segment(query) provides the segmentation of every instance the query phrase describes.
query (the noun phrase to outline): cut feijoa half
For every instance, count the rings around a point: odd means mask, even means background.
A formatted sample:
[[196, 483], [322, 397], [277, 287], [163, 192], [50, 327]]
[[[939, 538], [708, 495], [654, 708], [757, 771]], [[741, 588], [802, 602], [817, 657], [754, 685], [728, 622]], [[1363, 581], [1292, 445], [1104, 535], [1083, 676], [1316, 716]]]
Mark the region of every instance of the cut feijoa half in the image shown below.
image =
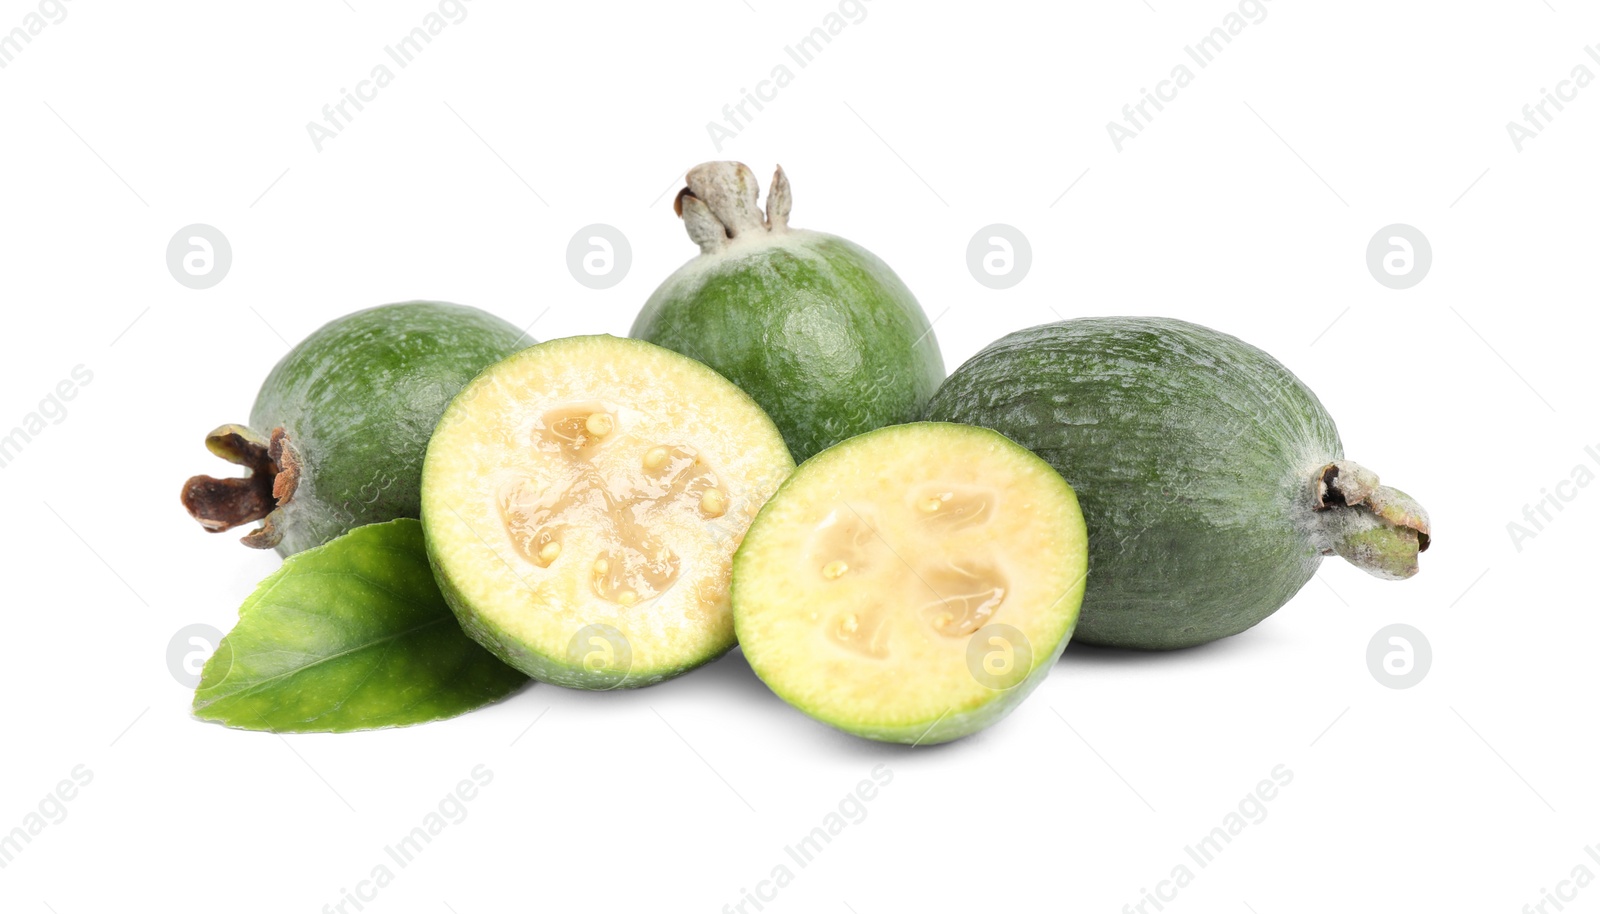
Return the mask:
[[442, 592], [469, 635], [512, 666], [542, 681], [578, 688], [606, 689], [650, 685], [715, 659], [735, 645], [728, 591], [732, 556], [757, 511], [794, 467], [778, 429], [752, 399], [705, 365], [644, 341], [587, 335], [538, 344], [493, 365], [461, 391], [447, 408], [430, 443], [422, 475], [422, 515], [429, 552]]
[[818, 721], [875, 740], [927, 745], [964, 737], [1001, 719], [1043, 680], [1069, 640], [1082, 600], [1088, 553], [1084, 521], [1073, 488], [1043, 460], [991, 430], [956, 424], [923, 422], [883, 428], [842, 442], [802, 464], [758, 515], [734, 560], [733, 607], [738, 638], [751, 669], [779, 696]]

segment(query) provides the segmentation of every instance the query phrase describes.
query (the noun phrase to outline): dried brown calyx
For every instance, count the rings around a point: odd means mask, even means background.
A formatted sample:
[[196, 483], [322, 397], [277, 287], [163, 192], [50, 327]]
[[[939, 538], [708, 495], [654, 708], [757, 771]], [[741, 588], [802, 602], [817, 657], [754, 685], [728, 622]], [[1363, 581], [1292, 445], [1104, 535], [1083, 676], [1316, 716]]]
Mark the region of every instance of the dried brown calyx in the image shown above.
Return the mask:
[[768, 194], [765, 213], [757, 206], [758, 186], [754, 173], [744, 164], [736, 162], [708, 162], [691, 169], [686, 176], [687, 186], [680, 191], [674, 201], [675, 212], [684, 219], [688, 234], [704, 253], [715, 253], [729, 246], [734, 240], [758, 234], [780, 234], [787, 231], [792, 202], [790, 185], [781, 165], [776, 168]]
[[279, 525], [281, 509], [291, 501], [300, 481], [303, 464], [283, 428], [275, 428], [266, 440], [249, 427], [229, 423], [207, 435], [206, 446], [211, 452], [234, 464], [245, 467], [249, 472], [243, 477], [220, 478], [204, 475], [192, 476], [183, 486], [181, 497], [184, 507], [208, 532], [219, 533], [256, 521], [263, 525], [240, 539], [251, 548], [268, 549], [276, 547], [284, 537]]
[[1319, 470], [1312, 481], [1312, 507], [1316, 513], [1319, 545], [1325, 555], [1337, 554], [1376, 577], [1402, 580], [1418, 573], [1418, 555], [1430, 546], [1431, 531], [1427, 512], [1414, 498], [1395, 488], [1380, 485], [1377, 474], [1351, 461], [1337, 460]]

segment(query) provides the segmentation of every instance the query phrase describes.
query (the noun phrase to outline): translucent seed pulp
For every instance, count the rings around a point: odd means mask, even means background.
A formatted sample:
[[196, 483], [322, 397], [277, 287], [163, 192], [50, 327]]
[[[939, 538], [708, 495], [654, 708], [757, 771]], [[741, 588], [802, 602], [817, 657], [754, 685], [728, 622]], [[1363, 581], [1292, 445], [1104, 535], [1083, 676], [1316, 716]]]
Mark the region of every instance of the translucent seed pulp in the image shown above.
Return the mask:
[[691, 511], [704, 521], [722, 516], [729, 509], [730, 496], [693, 446], [660, 443], [644, 448], [631, 470], [603, 470], [599, 458], [605, 448], [629, 448], [616, 407], [604, 403], [586, 402], [564, 405], [546, 412], [534, 426], [531, 444], [534, 452], [561, 458], [564, 472], [560, 483], [541, 490], [525, 480], [509, 486], [500, 499], [501, 517], [511, 538], [526, 559], [547, 569], [563, 556], [562, 534], [572, 529], [599, 531], [603, 550], [591, 560], [591, 588], [597, 596], [627, 606], [648, 600], [671, 588], [680, 575], [682, 560], [676, 551], [653, 532], [665, 513]]
[[[882, 511], [890, 529], [900, 531], [908, 540], [891, 547], [882, 534], [883, 525], [871, 522], [856, 507], [842, 503], [813, 530], [810, 548], [824, 586], [839, 584], [849, 574], [852, 588], [871, 588], [871, 592], [901, 598], [900, 611], [914, 613], [931, 633], [950, 639], [965, 638], [996, 619], [1011, 588], [1002, 569], [982, 555], [948, 556], [948, 536], [984, 526], [993, 519], [997, 504], [997, 493], [984, 488], [914, 490], [901, 502], [885, 501], [867, 510], [875, 516]], [[890, 656], [890, 620], [896, 607], [878, 604], [818, 618], [828, 636], [853, 652], [881, 659]]]

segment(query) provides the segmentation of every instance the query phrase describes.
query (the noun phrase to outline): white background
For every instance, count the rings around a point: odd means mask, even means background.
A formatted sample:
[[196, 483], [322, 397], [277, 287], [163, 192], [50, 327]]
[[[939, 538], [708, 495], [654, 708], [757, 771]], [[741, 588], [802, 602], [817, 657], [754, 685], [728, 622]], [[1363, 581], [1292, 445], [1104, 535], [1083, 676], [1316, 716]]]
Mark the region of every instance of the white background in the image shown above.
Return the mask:
[[[783, 51], [839, 7], [826, 2], [524, 4], [477, 0], [319, 153], [305, 130], [436, 5], [376, 0], [134, 4], [77, 0], [0, 71], [0, 266], [5, 300], [0, 429], [9, 430], [79, 364], [94, 373], [67, 411], [0, 472], [5, 574], [0, 830], [10, 830], [80, 763], [94, 779], [0, 874], [0, 909], [65, 914], [132, 909], [315, 912], [337, 903], [478, 764], [494, 781], [366, 910], [466, 914], [542, 910], [723, 911], [786, 862], [795, 873], [767, 911], [1124, 910], [1185, 862], [1195, 874], [1168, 911], [1519, 911], [1585, 864], [1598, 875], [1593, 646], [1600, 632], [1593, 578], [1600, 486], [1584, 488], [1520, 550], [1506, 527], [1600, 449], [1594, 370], [1600, 85], [1584, 89], [1519, 153], [1505, 126], [1587, 58], [1600, 16], [1573, 0], [1468, 4], [1275, 1], [1203, 71], [1182, 52], [1237, 8], [1224, 1], [927, 5], [875, 0], [803, 70]], [[1076, 648], [1013, 717], [971, 740], [913, 751], [861, 742], [817, 725], [769, 694], [737, 654], [675, 682], [631, 693], [588, 694], [540, 685], [466, 718], [401, 731], [283, 738], [196, 723], [165, 659], [169, 639], [186, 624], [232, 625], [238, 603], [278, 560], [202, 533], [176, 502], [184, 477], [224, 469], [201, 446], [214, 424], [245, 420], [258, 382], [291, 343], [342, 312], [390, 301], [428, 297], [478, 305], [547, 337], [626, 330], [653, 286], [695, 252], [669, 205], [689, 165], [738, 157], [764, 176], [781, 161], [795, 185], [794, 223], [858, 240], [889, 262], [923, 301], [951, 369], [1001, 333], [1066, 316], [1158, 312], [1232, 331], [1282, 358], [1337, 416], [1348, 453], [1429, 506], [1437, 535], [1418, 578], [1387, 584], [1332, 560], [1288, 607], [1251, 632], [1195, 651], [1147, 656]], [[168, 239], [191, 222], [216, 225], [233, 244], [232, 271], [209, 291], [181, 287], [164, 265]], [[1420, 285], [1394, 292], [1368, 274], [1364, 249], [1378, 228], [1400, 221], [1427, 234], [1435, 260]], [[1015, 225], [1032, 242], [1033, 268], [1013, 289], [986, 289], [967, 272], [966, 244], [988, 223]], [[614, 225], [632, 242], [632, 269], [614, 288], [592, 291], [567, 273], [566, 244], [589, 223]], [[1388, 689], [1367, 670], [1368, 640], [1395, 621], [1426, 633], [1435, 662], [1417, 687]], [[808, 868], [783, 854], [880, 763], [894, 780]], [[1294, 780], [1207, 868], [1184, 855], [1279, 764]], [[1118, 153], [1104, 125], [1182, 62], [1195, 81]], [[795, 78], [719, 151], [705, 127], [781, 63]], [[0, 31], [23, 23], [36, 0], [3, 0]], [[1568, 909], [1600, 910], [1600, 883]]]

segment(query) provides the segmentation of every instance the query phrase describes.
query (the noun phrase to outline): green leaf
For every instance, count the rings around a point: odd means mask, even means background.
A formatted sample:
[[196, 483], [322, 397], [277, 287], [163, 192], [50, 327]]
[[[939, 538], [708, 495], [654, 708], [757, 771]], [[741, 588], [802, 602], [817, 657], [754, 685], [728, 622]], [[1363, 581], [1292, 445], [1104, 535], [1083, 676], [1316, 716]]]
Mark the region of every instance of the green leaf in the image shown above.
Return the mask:
[[528, 681], [464, 634], [439, 591], [429, 566], [420, 522], [406, 519], [360, 527], [322, 546], [293, 555], [242, 604], [239, 621], [206, 664], [194, 699], [195, 716], [237, 728], [278, 732], [345, 731], [410, 725], [459, 715], [509, 695]]

